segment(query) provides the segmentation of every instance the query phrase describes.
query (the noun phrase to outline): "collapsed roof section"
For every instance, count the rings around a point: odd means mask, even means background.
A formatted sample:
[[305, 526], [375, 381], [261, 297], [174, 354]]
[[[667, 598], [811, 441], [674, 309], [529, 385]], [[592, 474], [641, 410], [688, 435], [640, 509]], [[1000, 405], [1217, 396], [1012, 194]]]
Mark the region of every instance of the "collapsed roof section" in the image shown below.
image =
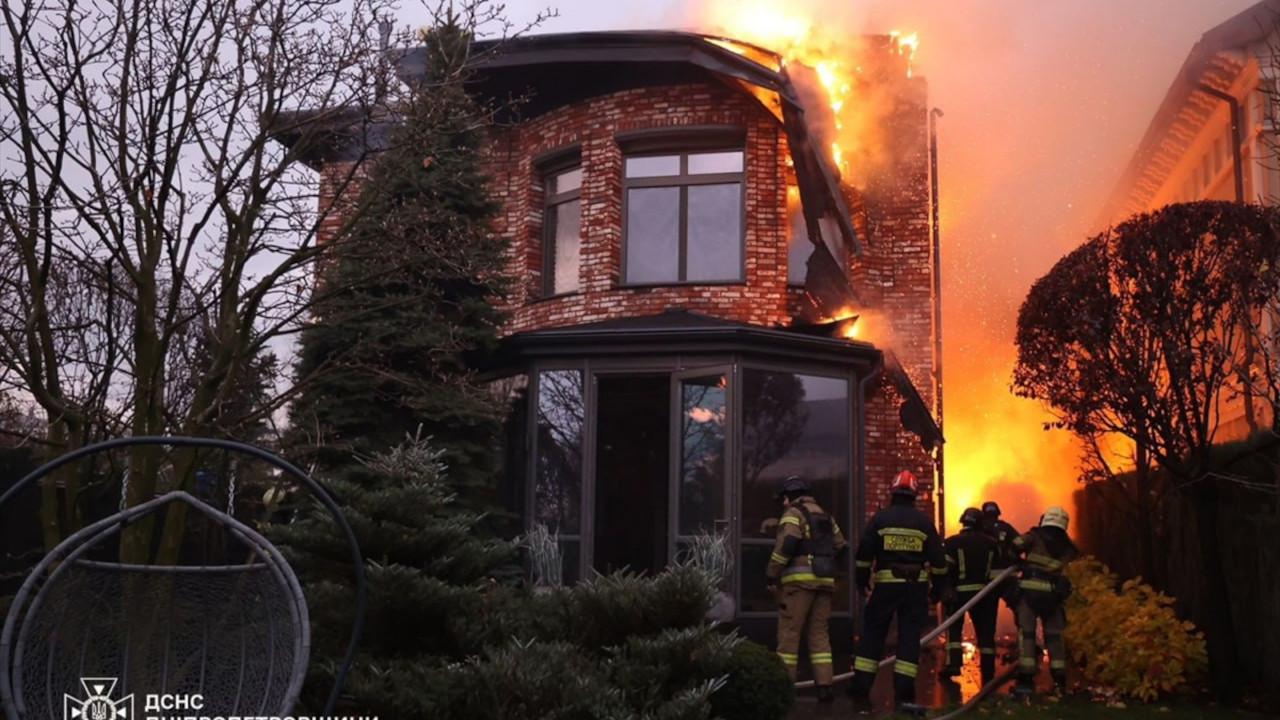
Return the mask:
[[[820, 149], [810, 119], [830, 110], [805, 107], [781, 56], [759, 47], [723, 38], [677, 31], [620, 31], [540, 35], [473, 43], [469, 89], [477, 96], [503, 102], [505, 121], [533, 117], [579, 100], [634, 88], [708, 81], [722, 83], [758, 101], [782, 126], [790, 147], [808, 237], [820, 251], [823, 247], [823, 225], [833, 229], [846, 249], [859, 257], [863, 249], [831, 162]], [[371, 113], [346, 110], [326, 113], [304, 112], [280, 117], [274, 136], [287, 146], [308, 145], [299, 152], [301, 161], [316, 168], [327, 162], [356, 160], [385, 140], [389, 118], [371, 118]], [[845, 308], [862, 304], [845, 270], [829, 252], [816, 251], [810, 261], [808, 275], [818, 281], [806, 285], [813, 320], [832, 317]], [[427, 75], [427, 47], [393, 51], [399, 77], [410, 83]], [[842, 277], [845, 282], [830, 282], [832, 276]]]

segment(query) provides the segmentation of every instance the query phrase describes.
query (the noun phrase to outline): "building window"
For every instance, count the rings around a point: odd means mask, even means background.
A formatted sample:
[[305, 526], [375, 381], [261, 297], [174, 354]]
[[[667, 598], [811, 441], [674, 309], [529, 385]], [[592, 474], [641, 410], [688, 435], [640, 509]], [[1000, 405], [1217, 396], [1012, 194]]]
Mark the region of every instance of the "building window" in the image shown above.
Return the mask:
[[625, 223], [624, 278], [625, 284], [649, 284], [687, 282], [741, 282], [744, 278], [743, 190], [744, 152], [740, 149], [726, 150], [702, 150], [628, 156], [625, 161], [624, 202]]
[[793, 185], [787, 188], [787, 207], [786, 212], [788, 240], [788, 257], [787, 270], [788, 284], [795, 286], [803, 286], [806, 282], [808, 261], [814, 250], [814, 245], [808, 236], [806, 223], [800, 201], [799, 188]]
[[581, 166], [546, 174], [545, 197], [543, 259], [543, 297], [576, 292], [579, 288], [580, 251], [581, 247], [581, 201], [582, 169]]

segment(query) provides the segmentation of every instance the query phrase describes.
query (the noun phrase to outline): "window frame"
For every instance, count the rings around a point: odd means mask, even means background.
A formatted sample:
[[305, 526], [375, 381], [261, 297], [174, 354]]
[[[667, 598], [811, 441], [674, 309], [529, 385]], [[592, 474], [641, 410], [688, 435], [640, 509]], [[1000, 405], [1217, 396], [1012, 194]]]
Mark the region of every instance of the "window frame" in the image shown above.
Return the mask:
[[[746, 245], [747, 216], [746, 207], [748, 160], [745, 128], [734, 126], [701, 126], [674, 131], [669, 128], [635, 131], [615, 136], [622, 152], [621, 213], [621, 231], [620, 286], [629, 288], [660, 286], [698, 285], [741, 285], [746, 283], [747, 250]], [[689, 243], [689, 187], [724, 184], [739, 184], [739, 260], [735, 277], [710, 280], [688, 279]], [[678, 246], [677, 275], [675, 279], [635, 281], [629, 280], [628, 259], [630, 190], [644, 188], [675, 188], [679, 190], [678, 211]], [[729, 173], [689, 174], [689, 156], [717, 152], [739, 152], [742, 156], [742, 171]], [[679, 174], [648, 177], [627, 177], [627, 161], [633, 158], [660, 157], [676, 155], [679, 159]]]
[[[539, 184], [542, 212], [541, 245], [539, 252], [542, 271], [539, 283], [539, 300], [572, 295], [582, 291], [581, 277], [575, 289], [561, 292], [555, 292], [555, 260], [557, 248], [556, 237], [555, 209], [559, 206], [575, 200], [579, 201], [579, 254], [582, 247], [582, 215], [581, 210], [582, 188], [587, 179], [582, 160], [581, 145], [576, 145], [565, 148], [559, 148], [536, 158], [533, 163], [537, 169], [537, 180]], [[577, 188], [554, 194], [550, 193], [550, 186], [553, 178], [576, 169], [583, 172], [582, 178]], [[581, 253], [578, 264], [579, 276], [581, 271]]]

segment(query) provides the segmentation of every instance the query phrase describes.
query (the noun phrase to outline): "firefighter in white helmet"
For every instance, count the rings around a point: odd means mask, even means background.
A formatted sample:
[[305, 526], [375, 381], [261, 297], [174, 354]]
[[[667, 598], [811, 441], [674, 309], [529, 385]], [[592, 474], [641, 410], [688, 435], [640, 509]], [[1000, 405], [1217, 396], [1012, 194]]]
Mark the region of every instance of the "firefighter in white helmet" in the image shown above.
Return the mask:
[[1050, 673], [1057, 690], [1062, 693], [1066, 688], [1066, 654], [1062, 634], [1067, 624], [1063, 604], [1071, 592], [1070, 582], [1062, 573], [1066, 566], [1081, 554], [1067, 534], [1069, 516], [1063, 508], [1054, 506], [1047, 509], [1041, 518], [1039, 526], [1014, 540], [1013, 545], [1021, 556], [1021, 573], [1018, 581], [1016, 609], [1020, 635], [1019, 659], [1015, 694], [1024, 695], [1032, 692], [1037, 668], [1036, 636], [1037, 620], [1042, 624], [1045, 645], [1050, 655]]

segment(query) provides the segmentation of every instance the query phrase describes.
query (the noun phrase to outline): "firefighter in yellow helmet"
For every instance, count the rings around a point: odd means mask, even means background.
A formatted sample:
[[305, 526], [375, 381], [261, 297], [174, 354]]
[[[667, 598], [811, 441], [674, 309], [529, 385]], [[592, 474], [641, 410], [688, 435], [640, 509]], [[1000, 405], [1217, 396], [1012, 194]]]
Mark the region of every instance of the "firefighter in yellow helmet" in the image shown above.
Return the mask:
[[815, 502], [809, 482], [797, 476], [791, 476], [784, 481], [777, 495], [785, 509], [778, 525], [775, 544], [766, 571], [766, 584], [777, 596], [779, 608], [777, 651], [794, 681], [796, 673], [801, 634], [807, 630], [809, 658], [814, 678], [816, 695], [819, 701], [826, 702], [832, 699], [833, 668], [828, 625], [831, 611], [836, 571], [847, 550], [847, 544], [836, 521]]
[[1019, 656], [1015, 694], [1026, 695], [1032, 693], [1037, 669], [1036, 635], [1037, 619], [1043, 625], [1044, 644], [1049, 650], [1051, 676], [1059, 693], [1066, 689], [1066, 654], [1062, 634], [1067, 624], [1063, 604], [1071, 593], [1071, 585], [1062, 570], [1081, 553], [1067, 535], [1069, 516], [1063, 508], [1055, 506], [1046, 509], [1039, 526], [1015, 539], [1013, 545], [1021, 555], [1021, 571], [1017, 586], [1017, 614], [1020, 637]]

